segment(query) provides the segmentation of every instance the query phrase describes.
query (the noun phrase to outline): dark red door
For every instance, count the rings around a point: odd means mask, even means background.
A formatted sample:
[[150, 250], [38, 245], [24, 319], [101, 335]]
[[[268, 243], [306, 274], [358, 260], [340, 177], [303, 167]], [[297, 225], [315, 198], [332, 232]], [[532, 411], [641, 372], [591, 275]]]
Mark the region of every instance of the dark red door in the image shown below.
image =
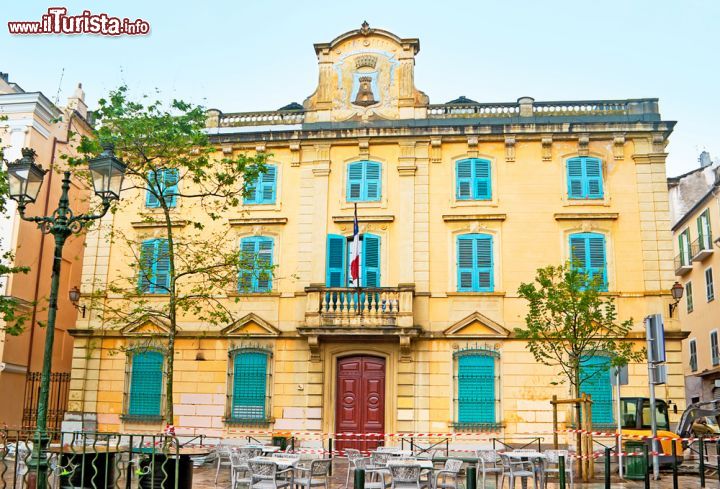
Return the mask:
[[[337, 369], [336, 429], [336, 433], [358, 433], [362, 434], [373, 433], [384, 434], [385, 359], [367, 356], [354, 356], [339, 359]], [[372, 450], [382, 443], [384, 437], [358, 437], [357, 441], [353, 437], [337, 436], [336, 449], [356, 448], [362, 451]]]

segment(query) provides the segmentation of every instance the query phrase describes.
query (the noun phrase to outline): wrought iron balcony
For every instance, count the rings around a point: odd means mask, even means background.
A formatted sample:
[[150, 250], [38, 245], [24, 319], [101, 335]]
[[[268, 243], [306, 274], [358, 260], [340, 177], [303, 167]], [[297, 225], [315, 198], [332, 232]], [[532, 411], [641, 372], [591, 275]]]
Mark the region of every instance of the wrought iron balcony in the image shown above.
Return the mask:
[[692, 261], [702, 261], [713, 253], [712, 241], [710, 236], [704, 236], [695, 240], [691, 243]]
[[411, 285], [407, 287], [353, 288], [345, 287], [306, 287], [307, 296], [306, 327], [351, 328], [404, 328], [413, 326], [413, 299], [414, 289]]
[[690, 257], [686, 251], [685, 253], [679, 254], [675, 256], [674, 260], [675, 276], [684, 276], [692, 270], [692, 263]]

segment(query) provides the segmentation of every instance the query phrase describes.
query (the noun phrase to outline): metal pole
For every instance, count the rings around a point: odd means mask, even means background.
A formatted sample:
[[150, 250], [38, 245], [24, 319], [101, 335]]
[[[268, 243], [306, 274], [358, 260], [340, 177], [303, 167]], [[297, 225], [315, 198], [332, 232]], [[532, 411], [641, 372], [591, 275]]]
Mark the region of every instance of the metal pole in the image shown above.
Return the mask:
[[566, 463], [564, 455], [559, 455], [558, 466], [559, 474], [558, 472], [559, 482], [559, 489], [566, 489], [566, 482], [565, 463]]
[[678, 475], [677, 458], [676, 460], [677, 454], [677, 449], [675, 440], [672, 440], [671, 448], [672, 462], [672, 477], [673, 489], [678, 489]]
[[611, 470], [610, 463], [611, 451], [610, 447], [605, 448], [604, 475], [605, 485], [605, 489], [611, 489]]
[[700, 487], [703, 488], [705, 487], [705, 448], [704, 439], [702, 434], [699, 439], [699, 456], [700, 458], [699, 469]]
[[470, 465], [466, 470], [466, 489], [476, 489], [477, 486], [476, 467]]
[[355, 469], [354, 478], [354, 489], [364, 489], [365, 485], [365, 470], [360, 468], [356, 468], [358, 469]]
[[553, 449], [557, 450], [559, 448], [558, 435], [557, 431], [558, 429], [557, 397], [557, 395], [553, 395], [551, 403], [553, 408]]
[[643, 445], [643, 458], [645, 462], [644, 481], [644, 489], [650, 489], [650, 473], [649, 471], [650, 459], [648, 451], [648, 446], [645, 442]]
[[[332, 469], [333, 449], [333, 438], [329, 436], [328, 443], [328, 447], [329, 457], [331, 461], [331, 462], [328, 473], [329, 476], [332, 477]], [[350, 470], [348, 466], [348, 471]]]
[[[653, 371], [655, 366], [648, 358], [648, 369], [649, 391], [650, 409], [653, 459], [653, 478], [658, 481], [659, 477], [659, 466], [657, 434], [656, 402], [655, 397], [655, 388]], [[647, 351], [650, 352], [653, 350], [653, 339], [650, 316], [645, 319], [647, 347]]]
[[623, 479], [622, 440], [622, 429], [621, 406], [621, 396], [620, 373], [620, 368], [616, 367], [615, 369], [616, 383], [616, 413], [617, 421], [616, 452], [618, 455], [618, 473], [620, 478]]

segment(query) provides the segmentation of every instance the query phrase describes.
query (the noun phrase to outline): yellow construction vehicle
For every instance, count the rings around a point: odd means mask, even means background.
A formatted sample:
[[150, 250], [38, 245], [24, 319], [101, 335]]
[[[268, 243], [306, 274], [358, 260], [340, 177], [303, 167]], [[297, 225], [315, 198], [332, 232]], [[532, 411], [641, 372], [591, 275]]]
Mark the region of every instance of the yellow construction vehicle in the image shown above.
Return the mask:
[[[621, 419], [622, 433], [624, 441], [645, 439], [651, 448], [649, 439], [652, 435], [651, 426], [651, 419], [650, 402], [648, 398], [638, 397], [621, 397]], [[657, 436], [661, 439], [658, 446], [663, 455], [659, 456], [661, 465], [672, 464], [672, 444], [676, 443], [676, 462], [682, 463], [684, 447], [681, 438], [688, 437], [680, 432], [676, 433], [670, 430], [670, 426], [668, 414], [668, 404], [662, 400], [656, 400]], [[682, 415], [685, 419], [687, 411]], [[681, 422], [679, 428], [683, 427]]]

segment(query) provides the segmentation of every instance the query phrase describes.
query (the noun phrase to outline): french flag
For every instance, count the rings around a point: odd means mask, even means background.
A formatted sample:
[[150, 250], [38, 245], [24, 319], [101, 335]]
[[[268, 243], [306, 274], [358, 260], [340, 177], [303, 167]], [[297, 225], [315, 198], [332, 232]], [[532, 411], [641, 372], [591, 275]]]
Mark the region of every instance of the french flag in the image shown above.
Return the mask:
[[354, 209], [353, 239], [351, 244], [350, 251], [350, 286], [356, 287], [360, 287], [360, 250], [361, 246], [357, 214], [357, 204], [355, 204]]

